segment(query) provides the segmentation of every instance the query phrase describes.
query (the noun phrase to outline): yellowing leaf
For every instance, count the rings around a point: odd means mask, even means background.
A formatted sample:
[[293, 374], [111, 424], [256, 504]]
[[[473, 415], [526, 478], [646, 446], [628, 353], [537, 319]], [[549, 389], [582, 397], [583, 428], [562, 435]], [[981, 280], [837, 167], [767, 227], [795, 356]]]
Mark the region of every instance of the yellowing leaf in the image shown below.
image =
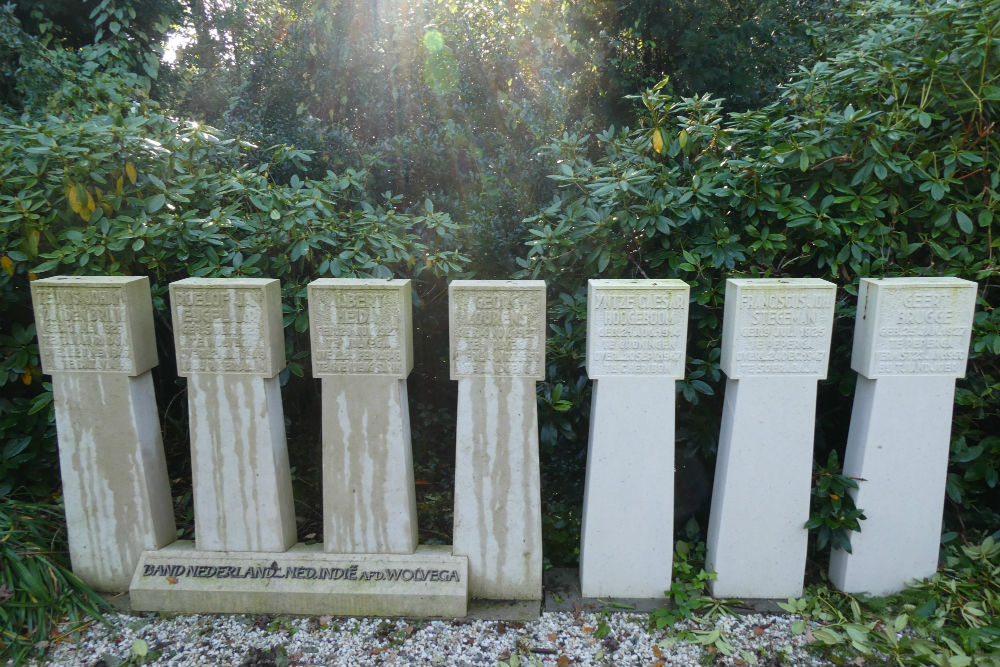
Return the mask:
[[125, 168], [125, 172], [131, 184], [135, 186], [137, 179], [137, 172], [135, 166], [130, 163], [126, 163]]
[[96, 209], [96, 205], [95, 201], [89, 192], [86, 192], [87, 198], [87, 210], [90, 212], [94, 212]]
[[67, 197], [71, 210], [77, 214], [81, 214], [82, 206], [81, 206], [79, 186], [75, 185], [71, 185], [67, 187]]
[[22, 381], [25, 386], [30, 386], [32, 382], [32, 376], [30, 371], [26, 371], [22, 376]]
[[14, 269], [14, 264], [9, 256], [4, 255], [0, 260], [0, 267], [9, 275], [13, 275]]
[[28, 277], [29, 281], [33, 281], [37, 279], [37, 275], [33, 272], [28, 272]]
[[116, 182], [116, 195], [121, 196], [123, 192], [123, 184], [124, 180], [122, 176], [119, 176]]
[[678, 141], [681, 148], [683, 148], [686, 146], [689, 136], [686, 130], [682, 130], [678, 135]]
[[660, 129], [656, 128], [653, 132], [652, 139], [652, 143], [654, 150], [658, 153], [662, 153], [664, 145], [664, 141]]

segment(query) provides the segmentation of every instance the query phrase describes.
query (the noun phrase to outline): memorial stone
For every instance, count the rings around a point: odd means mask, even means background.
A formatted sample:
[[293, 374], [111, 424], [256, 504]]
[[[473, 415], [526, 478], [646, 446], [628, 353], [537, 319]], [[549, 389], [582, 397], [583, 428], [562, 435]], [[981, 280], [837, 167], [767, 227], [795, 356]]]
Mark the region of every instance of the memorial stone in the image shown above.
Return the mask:
[[126, 590], [142, 550], [160, 548], [176, 538], [172, 504], [150, 368], [157, 364], [149, 282], [146, 277], [56, 277], [32, 281], [31, 290], [43, 372], [51, 375], [71, 564], [75, 573], [96, 590], [112, 592]]
[[717, 571], [717, 579], [708, 584], [715, 597], [784, 598], [801, 596], [805, 564], [810, 495], [817, 384], [827, 373], [836, 286], [820, 279], [727, 279], [721, 363], [727, 379], [707, 542], [706, 569]]
[[199, 550], [280, 552], [294, 544], [296, 533], [290, 476], [278, 374], [285, 367], [279, 281], [270, 279], [189, 278], [170, 284], [170, 292], [178, 372], [188, 379], [188, 391], [196, 545]]
[[900, 591], [911, 581], [933, 576], [937, 568], [950, 442], [955, 380], [965, 374], [976, 296], [976, 283], [956, 278], [865, 278], [859, 284], [852, 367], [859, 373], [844, 465], [844, 474], [862, 480], [852, 496], [867, 518], [850, 537], [852, 551], [834, 550], [831, 555], [830, 580], [844, 592], [885, 595]]
[[581, 592], [586, 597], [658, 598], [670, 587], [673, 545], [674, 465], [674, 429], [676, 382], [684, 374], [689, 286], [678, 280], [589, 280], [588, 289], [587, 369], [593, 388], [580, 559]]
[[411, 281], [407, 280], [318, 279], [308, 286], [310, 326], [314, 377], [322, 378], [324, 538], [326, 551], [337, 553], [413, 553], [417, 538], [416, 507], [406, 382], [413, 365]]
[[544, 362], [546, 318], [544, 281], [453, 281], [449, 287], [451, 378], [458, 381], [456, 469], [453, 553], [469, 557], [469, 594], [476, 598], [538, 600], [542, 597], [542, 554], [537, 411], [535, 381], [544, 379]]

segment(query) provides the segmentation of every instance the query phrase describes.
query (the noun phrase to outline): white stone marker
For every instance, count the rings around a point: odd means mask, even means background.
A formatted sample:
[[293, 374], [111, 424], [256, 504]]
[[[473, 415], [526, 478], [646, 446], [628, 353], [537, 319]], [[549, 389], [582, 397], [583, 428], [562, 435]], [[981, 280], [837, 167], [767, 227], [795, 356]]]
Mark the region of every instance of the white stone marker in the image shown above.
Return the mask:
[[586, 597], [659, 598], [671, 586], [674, 488], [674, 429], [676, 382], [684, 374], [689, 286], [680, 280], [589, 280], [588, 289], [587, 371], [594, 383], [584, 503], [580, 561], [581, 592]]
[[844, 465], [844, 475], [863, 479], [853, 497], [866, 516], [861, 532], [850, 533], [852, 553], [836, 549], [831, 554], [830, 580], [844, 592], [884, 595], [900, 591], [912, 580], [931, 577], [937, 569], [953, 410], [955, 378], [964, 377], [975, 307], [976, 283], [956, 278], [894, 278], [860, 280], [851, 367], [859, 373]]
[[717, 571], [717, 580], [709, 584], [715, 597], [771, 598], [799, 597], [802, 591], [808, 535], [804, 526], [809, 514], [817, 383], [827, 372], [836, 289], [834, 284], [818, 279], [727, 279], [721, 363], [727, 380], [707, 542], [706, 569]]
[[71, 564], [75, 573], [97, 590], [112, 592], [126, 590], [142, 551], [160, 548], [176, 538], [173, 511], [153, 385], [150, 369], [157, 364], [149, 282], [147, 277], [56, 277], [32, 281], [31, 288], [42, 366], [52, 379]]
[[190, 278], [170, 284], [178, 374], [188, 378], [188, 391], [196, 546], [202, 551], [283, 551], [295, 543], [296, 531], [278, 373], [285, 367], [279, 281], [271, 279], [232, 279]]
[[470, 596], [477, 598], [535, 600], [542, 598], [542, 551], [537, 411], [535, 381], [543, 379], [546, 321], [544, 281], [453, 281], [449, 287], [451, 379], [458, 380], [456, 471], [453, 552], [468, 557]]
[[327, 553], [413, 553], [417, 542], [416, 506], [406, 382], [406, 378], [413, 366], [411, 281], [405, 280], [318, 279], [308, 285], [310, 326], [314, 377], [322, 377], [324, 538]]

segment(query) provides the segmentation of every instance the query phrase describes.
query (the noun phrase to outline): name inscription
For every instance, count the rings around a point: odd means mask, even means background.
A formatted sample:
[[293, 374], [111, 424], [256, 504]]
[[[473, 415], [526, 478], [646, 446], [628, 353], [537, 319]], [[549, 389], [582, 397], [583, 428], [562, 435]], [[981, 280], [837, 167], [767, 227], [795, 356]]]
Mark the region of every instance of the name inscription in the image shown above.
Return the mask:
[[731, 378], [752, 376], [799, 375], [826, 377], [835, 295], [834, 285], [817, 280], [818, 286], [798, 286], [794, 280], [756, 284], [754, 280], [737, 280], [734, 291], [727, 284], [727, 310], [732, 307], [735, 311], [726, 315], [727, 326], [732, 328], [724, 338], [730, 345], [723, 345], [723, 368]]
[[32, 292], [38, 336], [43, 353], [43, 366], [47, 372], [68, 371], [112, 371], [129, 372], [133, 370], [133, 352], [131, 348], [128, 327], [127, 299], [123, 287], [87, 287], [45, 286], [39, 285]]
[[545, 300], [544, 285], [508, 288], [491, 286], [488, 280], [486, 286], [471, 286], [476, 281], [456, 281], [451, 285], [450, 297], [452, 365], [451, 374], [453, 379], [471, 376], [525, 377], [544, 378], [545, 327]]
[[658, 376], [683, 377], [686, 342], [686, 330], [689, 287], [679, 281], [609, 281], [590, 281], [588, 304], [588, 342], [587, 367], [590, 377], [626, 375], [631, 376]]
[[407, 311], [411, 306], [409, 298], [404, 298], [404, 289], [409, 289], [408, 281], [403, 289], [389, 282], [385, 288], [354, 288], [341, 285], [322, 285], [323, 281], [316, 281], [309, 288], [310, 324], [314, 376], [368, 374], [404, 377], [408, 374], [407, 351], [409, 333]]
[[251, 373], [269, 375], [271, 363], [265, 310], [266, 298], [263, 288], [251, 287], [185, 287], [175, 283], [171, 288], [178, 370], [181, 375], [196, 373]]

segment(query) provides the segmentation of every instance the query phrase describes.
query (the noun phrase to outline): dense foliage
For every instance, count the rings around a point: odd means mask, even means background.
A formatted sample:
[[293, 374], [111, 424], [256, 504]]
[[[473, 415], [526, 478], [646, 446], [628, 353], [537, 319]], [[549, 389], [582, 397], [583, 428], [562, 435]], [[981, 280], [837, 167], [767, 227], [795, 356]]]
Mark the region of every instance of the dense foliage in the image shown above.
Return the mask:
[[[720, 100], [707, 96], [677, 99], [666, 92], [666, 81], [641, 94], [637, 128], [610, 129], [594, 137], [566, 134], [546, 147], [562, 190], [534, 219], [522, 276], [546, 277], [556, 290], [550, 376], [564, 381], [563, 399], [580, 406], [589, 402], [582, 369], [586, 279], [596, 277], [671, 277], [692, 284], [687, 376], [679, 388], [690, 408], [679, 411], [679, 445], [711, 453], [717, 438], [722, 390], [719, 355], [725, 279], [731, 275], [824, 277], [841, 285], [829, 382], [821, 390], [817, 429], [817, 460], [844, 442], [854, 375], [848, 364], [857, 279], [865, 276], [956, 275], [980, 282], [969, 375], [959, 383], [948, 490], [953, 526], [996, 525], [1000, 460], [1000, 366], [1000, 315], [996, 285], [998, 240], [992, 228], [1000, 205], [1000, 150], [995, 129], [1000, 102], [1000, 2], [859, 2], [828, 38], [841, 45], [828, 57], [799, 72], [773, 105], [741, 113], [725, 113]], [[587, 422], [582, 410], [573, 409], [559, 446], [570, 459], [581, 449]], [[828, 508], [818, 507], [813, 516], [832, 516]]]

